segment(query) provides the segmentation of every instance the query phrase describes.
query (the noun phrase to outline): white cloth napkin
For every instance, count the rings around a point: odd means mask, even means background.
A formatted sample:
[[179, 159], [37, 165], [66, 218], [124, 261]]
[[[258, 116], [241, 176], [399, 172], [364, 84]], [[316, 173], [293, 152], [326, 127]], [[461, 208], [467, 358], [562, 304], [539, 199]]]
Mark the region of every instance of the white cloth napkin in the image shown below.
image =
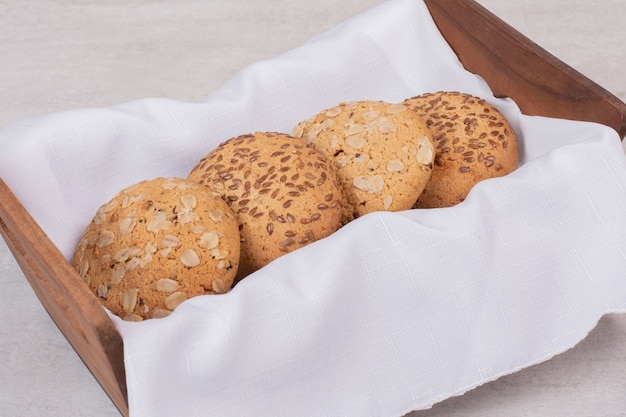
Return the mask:
[[606, 312], [626, 312], [626, 161], [617, 134], [605, 125], [523, 116], [512, 100], [496, 99], [481, 78], [465, 71], [437, 30], [423, 2], [416, 0], [393, 0], [359, 15], [285, 55], [250, 66], [200, 104], [160, 99], [144, 99], [109, 108], [83, 109], [24, 121], [0, 133], [0, 174], [68, 259], [95, 209], [128, 184], [158, 176], [184, 176], [207, 151], [227, 138], [257, 130], [290, 131], [297, 122], [342, 101], [365, 99], [396, 101], [427, 91], [458, 90], [482, 96], [508, 116], [521, 140], [522, 166], [510, 175], [478, 184], [465, 202], [453, 208], [370, 214], [353, 222], [330, 237], [285, 256], [245, 279], [227, 295], [197, 297], [182, 304], [169, 318], [129, 324], [111, 316], [123, 336], [131, 417], [208, 416], [400, 416], [549, 358], [576, 345]]

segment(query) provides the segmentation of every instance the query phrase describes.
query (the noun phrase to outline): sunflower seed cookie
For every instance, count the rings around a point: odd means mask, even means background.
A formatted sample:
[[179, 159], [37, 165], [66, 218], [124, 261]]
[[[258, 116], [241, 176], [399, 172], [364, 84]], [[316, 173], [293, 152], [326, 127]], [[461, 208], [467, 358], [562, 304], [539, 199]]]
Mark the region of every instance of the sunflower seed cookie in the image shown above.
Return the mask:
[[236, 282], [282, 255], [304, 246], [329, 235], [339, 228], [342, 208], [341, 191], [337, 176], [325, 157], [301, 140], [283, 133], [258, 132], [229, 139], [207, 154], [190, 172], [189, 179], [210, 187], [220, 193], [237, 215], [241, 236], [241, 262]]
[[219, 195], [200, 185], [188, 180], [179, 178], [155, 178], [127, 187], [99, 208], [80, 241], [73, 257], [74, 267], [98, 298], [110, 311], [126, 320], [136, 321], [167, 316], [183, 301], [196, 295], [225, 293], [231, 288], [238, 267], [240, 254], [240, 239], [235, 215]]
[[496, 109], [482, 99], [464, 93], [443, 91], [425, 94], [405, 100], [404, 104], [425, 119], [433, 137], [436, 149], [435, 162], [431, 179], [415, 205], [416, 208], [432, 208], [453, 206], [463, 201], [473, 186], [482, 180], [506, 175], [517, 168], [519, 156], [518, 143], [513, 130], [506, 118]]
[[294, 135], [311, 144], [334, 163], [343, 188], [344, 207], [342, 220], [344, 224], [365, 214], [376, 211], [398, 211], [412, 208], [430, 178], [435, 154], [431, 135], [422, 118], [402, 105], [385, 103], [381, 101], [356, 101], [339, 105], [321, 112], [309, 119], [301, 122], [294, 129]]

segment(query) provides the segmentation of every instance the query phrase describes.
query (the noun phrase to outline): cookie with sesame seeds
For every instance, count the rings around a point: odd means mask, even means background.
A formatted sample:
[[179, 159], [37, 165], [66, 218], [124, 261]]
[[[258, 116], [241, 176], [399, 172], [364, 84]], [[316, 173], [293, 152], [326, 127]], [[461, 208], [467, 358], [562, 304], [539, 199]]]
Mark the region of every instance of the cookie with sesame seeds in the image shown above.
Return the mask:
[[288, 134], [271, 132], [257, 132], [227, 139], [200, 160], [187, 177], [192, 180], [216, 190], [230, 206], [237, 216], [241, 235], [241, 260], [236, 282], [279, 257], [327, 236], [336, 231], [340, 226], [342, 208], [341, 189], [337, 176], [328, 160], [311, 146]]
[[376, 211], [398, 211], [411, 209], [429, 180], [434, 160], [434, 148], [430, 132], [422, 118], [402, 105], [376, 101], [362, 101], [341, 103], [335, 107], [324, 110], [307, 120], [300, 122], [293, 130], [294, 135], [310, 143], [324, 155], [332, 160], [342, 184], [344, 207], [342, 218], [344, 224], [368, 213]]
[[416, 208], [426, 208], [449, 207], [462, 202], [476, 183], [485, 179], [503, 176], [517, 169], [519, 157], [518, 143], [514, 131], [506, 118], [494, 107], [482, 99], [465, 93], [440, 91], [435, 93], [428, 93], [407, 99], [403, 103], [425, 119], [432, 134], [436, 150], [434, 167], [431, 179], [415, 205]]
[[73, 256], [73, 266], [106, 308], [126, 320], [136, 321], [167, 316], [183, 301], [196, 295], [225, 293], [231, 288], [238, 268], [240, 255], [240, 240], [236, 216], [220, 195], [190, 180], [179, 178], [159, 178], [138, 182], [122, 190], [99, 208], [83, 235]]

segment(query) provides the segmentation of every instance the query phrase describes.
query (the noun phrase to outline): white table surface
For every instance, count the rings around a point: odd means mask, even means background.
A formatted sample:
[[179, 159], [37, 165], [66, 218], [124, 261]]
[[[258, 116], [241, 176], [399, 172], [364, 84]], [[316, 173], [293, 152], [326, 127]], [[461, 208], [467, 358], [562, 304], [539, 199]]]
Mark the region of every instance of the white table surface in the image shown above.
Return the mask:
[[[85, 0], [30, 0], [17, 2], [0, 0], [0, 129], [25, 118], [56, 111], [95, 106], [108, 106], [144, 97], [164, 97], [184, 101], [199, 101], [249, 63], [272, 57], [300, 45], [313, 36], [374, 5], [382, 0], [266, 0], [260, 3], [241, 0], [181, 0], [169, 3], [156, 0]], [[109, 417], [121, 415], [42, 308], [7, 247], [0, 238], [0, 416], [23, 417], [90, 416]], [[626, 416], [626, 316], [603, 317], [596, 329], [575, 348], [547, 362], [487, 384], [464, 395], [439, 403], [433, 409], [410, 413], [411, 417], [470, 416]], [[626, 102], [626, 0], [483, 0], [479, 2], [553, 54]]]

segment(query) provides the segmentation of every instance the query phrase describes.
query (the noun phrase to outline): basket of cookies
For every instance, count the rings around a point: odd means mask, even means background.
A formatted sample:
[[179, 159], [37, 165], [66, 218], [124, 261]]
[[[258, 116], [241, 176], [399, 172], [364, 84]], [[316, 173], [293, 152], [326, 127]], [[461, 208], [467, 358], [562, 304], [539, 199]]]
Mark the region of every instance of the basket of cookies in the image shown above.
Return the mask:
[[196, 295], [225, 293], [241, 280], [282, 256], [329, 236], [356, 219], [373, 212], [452, 207], [462, 202], [477, 182], [506, 175], [517, 169], [519, 157], [518, 143], [511, 125], [497, 109], [482, 99], [464, 93], [440, 91], [413, 97], [399, 103], [368, 100], [341, 103], [298, 123], [292, 133], [256, 132], [237, 136], [222, 142], [199, 161], [185, 178], [156, 178], [142, 181], [122, 190], [99, 208], [73, 254], [73, 266], [108, 310], [127, 320], [137, 321], [168, 316], [181, 302]]
[[[355, 17], [306, 44], [272, 60], [248, 67], [200, 104], [149, 98], [108, 108], [60, 113], [7, 132], [22, 139], [1, 145], [0, 229], [39, 299], [124, 416], [217, 415], [404, 415], [561, 353], [580, 341], [604, 313], [626, 311], [622, 233], [626, 225], [618, 216], [626, 201], [626, 164], [619, 139], [626, 133], [626, 104], [540, 49], [471, 0], [393, 0]], [[486, 52], [488, 42], [505, 44], [512, 53], [495, 63]], [[47, 152], [30, 156], [27, 147], [43, 134], [53, 146]], [[534, 53], [521, 65], [514, 55], [530, 49]], [[558, 90], [541, 87], [557, 80], [568, 87]], [[39, 172], [23, 172], [33, 164], [43, 167]], [[543, 79], [527, 76], [542, 67]], [[515, 78], [500, 76], [515, 67]], [[384, 82], [371, 82], [384, 73]]]

